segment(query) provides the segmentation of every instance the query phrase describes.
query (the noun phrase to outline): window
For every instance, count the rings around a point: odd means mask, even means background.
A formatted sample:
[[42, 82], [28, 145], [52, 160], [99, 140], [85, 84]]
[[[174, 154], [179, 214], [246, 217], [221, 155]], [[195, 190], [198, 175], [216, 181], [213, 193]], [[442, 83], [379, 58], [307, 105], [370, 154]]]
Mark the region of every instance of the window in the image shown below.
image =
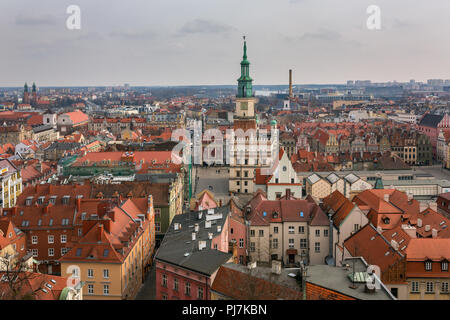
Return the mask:
[[354, 230], [355, 232], [359, 230], [359, 224], [354, 224]]
[[190, 293], [191, 287], [189, 282], [188, 281], [185, 285], [185, 294], [186, 296], [190, 296]]
[[203, 287], [199, 287], [198, 290], [198, 299], [203, 299]]
[[38, 249], [32, 249], [32, 253], [33, 257], [38, 257]]
[[245, 239], [241, 238], [239, 240], [239, 248], [243, 248], [244, 246], [244, 240]]
[[300, 239], [300, 248], [304, 249], [307, 248], [307, 239]]
[[433, 293], [434, 291], [434, 283], [430, 281], [428, 282], [426, 282], [426, 293]]
[[161, 232], [161, 227], [160, 222], [155, 222], [155, 231], [157, 232]]
[[109, 284], [105, 284], [103, 287], [103, 294], [105, 295], [109, 295]]
[[315, 253], [320, 253], [320, 242], [315, 242]]
[[278, 239], [276, 238], [272, 240], [272, 248], [274, 249], [278, 249]]
[[32, 244], [37, 244], [38, 242], [38, 236], [32, 236]]
[[441, 293], [449, 293], [449, 283], [447, 282], [442, 282], [441, 285]]
[[255, 252], [255, 242], [250, 242], [250, 252]]
[[263, 237], [264, 235], [264, 230], [259, 230], [259, 237]]
[[50, 256], [54, 256], [54, 248], [49, 248], [48, 251], [48, 255]]
[[294, 248], [294, 239], [289, 239], [289, 248]]
[[218, 245], [216, 244], [214, 244], [214, 249], [217, 250], [218, 249]]
[[108, 279], [109, 277], [109, 269], [104, 269], [103, 272], [103, 278]]
[[252, 229], [250, 231], [250, 236], [253, 237], [255, 236], [255, 231], [256, 230]]
[[167, 294], [163, 293], [162, 294], [162, 300], [168, 300], [168, 298]]
[[325, 229], [324, 232], [324, 237], [328, 237], [329, 230], [327, 229]]
[[441, 270], [444, 271], [448, 271], [448, 261], [443, 261], [441, 264]]
[[65, 255], [67, 253], [68, 249], [66, 248], [61, 248], [61, 256]]
[[232, 234], [234, 233], [234, 229], [232, 227], [230, 230], [231, 235]]
[[82, 228], [81, 228], [79, 229], [78, 230], [78, 236], [82, 236]]
[[288, 230], [289, 234], [294, 234], [295, 233], [294, 226], [289, 226], [288, 228], [289, 232]]
[[304, 226], [299, 226], [299, 231], [297, 231], [301, 234], [305, 233], [304, 232]]
[[54, 243], [54, 236], [53, 235], [49, 235], [48, 238], [48, 243], [50, 244]]
[[278, 227], [274, 227], [274, 233], [277, 234], [278, 234]]
[[66, 243], [67, 241], [67, 235], [61, 235], [61, 243]]
[[315, 235], [316, 237], [320, 237], [320, 229], [316, 229], [315, 231]]
[[430, 261], [426, 261], [425, 264], [425, 270], [427, 271], [431, 271], [432, 269], [432, 262]]
[[92, 284], [88, 284], [88, 294], [94, 294], [94, 285]]
[[167, 275], [163, 274], [162, 276], [161, 285], [162, 287], [167, 288]]
[[88, 268], [87, 273], [88, 278], [93, 278], [94, 274], [94, 273], [93, 269], [89, 269]]
[[174, 288], [173, 286], [174, 291], [178, 291], [179, 286], [179, 282], [177, 278], [174, 278]]
[[155, 218], [158, 219], [160, 218], [161, 214], [161, 208], [155, 208], [154, 210], [155, 214]]

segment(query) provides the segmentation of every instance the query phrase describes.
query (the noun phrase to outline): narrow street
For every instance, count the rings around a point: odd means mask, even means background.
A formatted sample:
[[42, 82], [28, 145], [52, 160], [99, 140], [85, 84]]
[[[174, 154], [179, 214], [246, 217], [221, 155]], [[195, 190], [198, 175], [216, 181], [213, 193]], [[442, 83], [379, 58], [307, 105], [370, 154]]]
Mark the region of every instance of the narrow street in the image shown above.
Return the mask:
[[153, 265], [145, 280], [137, 296], [136, 295], [136, 300], [155, 300], [156, 294], [156, 288], [155, 284], [156, 280], [156, 271], [155, 264], [153, 264]]

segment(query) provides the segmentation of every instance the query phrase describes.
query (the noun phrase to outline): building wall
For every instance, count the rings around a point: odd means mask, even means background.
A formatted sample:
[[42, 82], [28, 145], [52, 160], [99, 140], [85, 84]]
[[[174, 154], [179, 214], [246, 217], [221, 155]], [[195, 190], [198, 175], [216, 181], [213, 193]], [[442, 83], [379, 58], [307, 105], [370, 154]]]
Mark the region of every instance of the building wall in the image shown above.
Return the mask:
[[[156, 300], [199, 300], [199, 290], [203, 290], [203, 296], [202, 300], [208, 300], [211, 298], [210, 291], [210, 287], [212, 283], [212, 277], [202, 274], [157, 260], [156, 263]], [[186, 285], [188, 282], [190, 286], [190, 294], [186, 294]], [[164, 285], [163, 276], [166, 276], [167, 281]], [[175, 289], [175, 282], [178, 281], [178, 289]]]
[[[309, 265], [325, 264], [325, 259], [329, 252], [329, 226], [310, 226], [309, 229], [309, 242], [308, 240], [309, 246]], [[316, 247], [316, 243], [320, 245], [318, 253], [315, 249]], [[325, 229], [328, 233], [328, 236], [325, 236]], [[317, 237], [316, 232], [320, 232]]]
[[[271, 253], [269, 243], [269, 226], [250, 226], [249, 251], [250, 261], [254, 261], [269, 262]], [[263, 233], [263, 236], [258, 235], [261, 229]], [[253, 243], [256, 250], [252, 251], [252, 247]], [[254, 230], [254, 236], [252, 236], [252, 230]]]

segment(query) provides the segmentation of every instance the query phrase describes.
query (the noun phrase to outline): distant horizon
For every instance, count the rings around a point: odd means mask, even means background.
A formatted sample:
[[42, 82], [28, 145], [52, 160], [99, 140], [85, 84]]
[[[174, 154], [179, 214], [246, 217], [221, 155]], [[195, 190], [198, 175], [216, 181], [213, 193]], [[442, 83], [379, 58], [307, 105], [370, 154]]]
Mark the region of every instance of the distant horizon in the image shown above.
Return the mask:
[[[106, 84], [92, 85], [45, 85], [41, 86], [38, 82], [34, 81], [38, 89], [41, 88], [97, 88], [120, 87], [127, 85], [131, 88], [160, 88], [199, 87], [236, 87], [238, 83], [234, 84], [196, 84], [152, 85], [143, 85], [139, 84], [135, 85], [128, 83], [105, 85]], [[382, 84], [394, 83], [394, 81], [399, 84], [403, 84], [408, 83], [413, 80], [417, 83], [422, 83], [426, 84], [428, 80], [434, 80], [438, 79], [443, 80], [450, 80], [450, 75], [449, 78], [428, 78], [423, 80], [411, 79], [404, 81], [393, 80], [381, 81], [374, 81], [369, 79], [347, 80], [350, 81], [371, 81], [371, 84], [377, 84], [384, 83]], [[304, 87], [307, 86], [347, 86], [347, 81], [339, 83], [335, 82], [336, 83], [293, 83], [293, 87], [298, 86]], [[288, 86], [288, 83], [276, 84], [255, 84], [254, 82], [253, 87]], [[9, 89], [24, 88], [25, 82], [22, 85], [8, 86], [0, 86], [1, 89]], [[34, 82], [26, 82], [30, 87]]]

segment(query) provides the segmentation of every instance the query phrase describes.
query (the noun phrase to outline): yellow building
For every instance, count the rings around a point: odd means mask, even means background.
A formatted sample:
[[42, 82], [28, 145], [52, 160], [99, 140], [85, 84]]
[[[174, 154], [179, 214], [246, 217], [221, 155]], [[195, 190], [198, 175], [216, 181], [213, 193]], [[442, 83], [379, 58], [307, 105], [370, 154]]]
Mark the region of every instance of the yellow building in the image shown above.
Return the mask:
[[7, 159], [1, 159], [0, 162], [0, 207], [5, 208], [10, 208], [15, 206], [17, 198], [22, 192], [22, 180], [20, 171]]
[[135, 298], [142, 284], [144, 273], [150, 263], [154, 248], [155, 238], [153, 201], [150, 195], [145, 211], [140, 209], [146, 206], [147, 199], [143, 198], [129, 199], [119, 206], [113, 208], [101, 205], [107, 202], [100, 200], [96, 214], [91, 214], [83, 220], [83, 236], [80, 240], [73, 244], [71, 249], [60, 259], [62, 276], [71, 276], [84, 282], [83, 299], [88, 300], [112, 300], [131, 299]]

